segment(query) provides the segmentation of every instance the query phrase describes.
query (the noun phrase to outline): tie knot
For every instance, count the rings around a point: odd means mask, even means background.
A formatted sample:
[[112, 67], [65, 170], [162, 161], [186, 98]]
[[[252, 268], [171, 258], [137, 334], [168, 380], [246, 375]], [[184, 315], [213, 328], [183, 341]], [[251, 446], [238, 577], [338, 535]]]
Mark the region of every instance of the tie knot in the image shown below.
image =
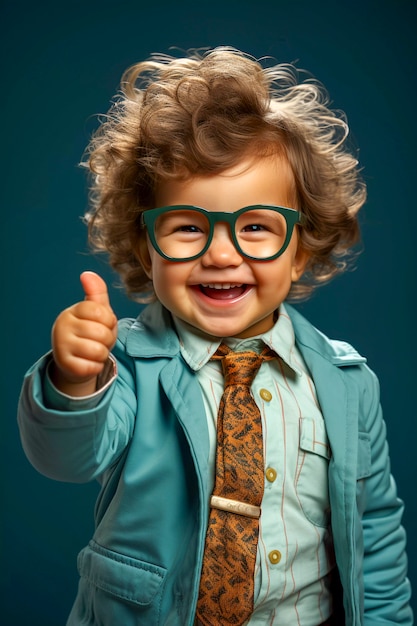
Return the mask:
[[225, 387], [232, 385], [242, 385], [250, 387], [256, 375], [264, 360], [268, 360], [274, 358], [275, 354], [267, 347], [259, 354], [253, 351], [234, 352], [224, 344], [221, 344], [213, 357], [215, 359], [221, 359], [223, 372], [225, 380]]

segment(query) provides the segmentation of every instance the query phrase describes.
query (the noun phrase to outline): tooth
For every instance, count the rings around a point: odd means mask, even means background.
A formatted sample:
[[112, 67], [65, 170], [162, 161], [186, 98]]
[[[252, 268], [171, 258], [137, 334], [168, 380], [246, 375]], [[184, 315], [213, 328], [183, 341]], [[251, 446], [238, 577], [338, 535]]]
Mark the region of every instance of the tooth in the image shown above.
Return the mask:
[[235, 283], [214, 283], [204, 284], [203, 282], [202, 286], [214, 289], [229, 289], [242, 286], [241, 284]]

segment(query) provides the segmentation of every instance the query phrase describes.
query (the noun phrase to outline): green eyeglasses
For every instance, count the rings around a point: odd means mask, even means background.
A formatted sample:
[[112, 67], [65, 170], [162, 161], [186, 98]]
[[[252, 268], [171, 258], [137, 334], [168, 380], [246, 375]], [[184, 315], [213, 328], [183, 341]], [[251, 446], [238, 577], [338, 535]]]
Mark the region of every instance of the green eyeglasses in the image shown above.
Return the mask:
[[178, 262], [191, 261], [205, 254], [212, 242], [215, 224], [226, 223], [230, 226], [231, 237], [235, 247], [240, 254], [248, 259], [266, 261], [273, 260], [283, 254], [291, 239], [295, 225], [300, 222], [300, 212], [290, 208], [270, 205], [253, 205], [242, 208], [234, 212], [225, 212], [209, 211], [203, 208], [187, 205], [174, 205], [147, 210], [141, 214], [141, 226], [146, 228], [153, 247], [166, 260]]

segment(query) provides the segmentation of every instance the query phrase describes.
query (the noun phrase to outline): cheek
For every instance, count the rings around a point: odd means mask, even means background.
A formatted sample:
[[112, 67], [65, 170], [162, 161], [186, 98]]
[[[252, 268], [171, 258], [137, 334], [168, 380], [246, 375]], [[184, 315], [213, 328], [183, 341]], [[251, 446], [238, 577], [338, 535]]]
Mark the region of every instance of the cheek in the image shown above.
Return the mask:
[[259, 287], [272, 292], [279, 290], [281, 286], [291, 284], [292, 280], [292, 265], [290, 259], [280, 258], [254, 272]]
[[172, 290], [185, 285], [188, 274], [187, 269], [188, 268], [182, 267], [182, 264], [171, 263], [164, 260], [155, 253], [151, 255], [151, 265], [150, 274], [155, 288], [165, 293], [170, 293]]

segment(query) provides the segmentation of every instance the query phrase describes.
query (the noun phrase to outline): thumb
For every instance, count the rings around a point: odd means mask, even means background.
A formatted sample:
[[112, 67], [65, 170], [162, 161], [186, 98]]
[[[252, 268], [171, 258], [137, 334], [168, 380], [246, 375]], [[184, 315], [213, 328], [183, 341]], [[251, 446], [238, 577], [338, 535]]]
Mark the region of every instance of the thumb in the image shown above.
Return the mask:
[[86, 271], [81, 274], [80, 279], [85, 295], [85, 300], [96, 302], [110, 307], [110, 301], [107, 286], [104, 280], [97, 274], [91, 271]]

